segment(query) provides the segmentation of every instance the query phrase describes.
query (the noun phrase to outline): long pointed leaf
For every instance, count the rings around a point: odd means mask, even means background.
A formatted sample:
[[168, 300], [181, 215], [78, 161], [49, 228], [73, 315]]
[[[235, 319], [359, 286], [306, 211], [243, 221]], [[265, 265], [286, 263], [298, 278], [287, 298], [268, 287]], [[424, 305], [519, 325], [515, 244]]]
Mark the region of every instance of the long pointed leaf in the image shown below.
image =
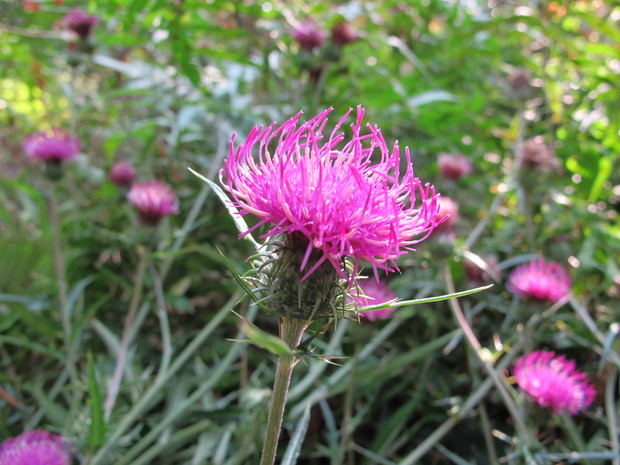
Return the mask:
[[244, 238], [251, 242], [258, 252], [260, 245], [252, 236], [252, 235], [248, 233], [249, 227], [232, 202], [220, 187], [216, 183], [201, 175], [192, 169], [188, 168], [191, 173], [209, 185], [209, 186], [220, 199], [228, 211], [235, 224], [240, 232], [240, 233], [245, 234]]

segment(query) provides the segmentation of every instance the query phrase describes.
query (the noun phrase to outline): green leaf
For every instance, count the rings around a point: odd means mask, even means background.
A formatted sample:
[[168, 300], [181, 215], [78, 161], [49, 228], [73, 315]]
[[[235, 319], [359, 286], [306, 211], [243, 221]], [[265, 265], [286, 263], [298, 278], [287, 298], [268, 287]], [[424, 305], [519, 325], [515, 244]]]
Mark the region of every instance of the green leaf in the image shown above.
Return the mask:
[[603, 156], [599, 160], [597, 173], [590, 191], [588, 198], [588, 202], [594, 202], [598, 199], [602, 189], [604, 185], [610, 177], [612, 172], [613, 165], [609, 158]]
[[97, 379], [93, 357], [90, 352], [87, 357], [87, 383], [89, 392], [90, 414], [90, 422], [87, 443], [89, 447], [98, 447], [103, 445], [105, 437], [105, 426], [103, 402], [103, 397], [100, 388], [100, 384]]
[[288, 344], [278, 337], [265, 332], [246, 319], [239, 315], [238, 315], [241, 319], [240, 331], [249, 338], [249, 341], [240, 341], [243, 342], [250, 342], [257, 346], [262, 348], [278, 356], [292, 354], [292, 351]]
[[192, 168], [188, 168], [190, 172], [209, 185], [209, 186], [220, 199], [228, 211], [230, 215], [241, 234], [245, 234], [243, 237], [251, 242], [258, 253], [260, 245], [248, 232], [249, 228], [247, 224], [238, 211], [232, 202], [224, 192], [217, 184], [193, 170]]
[[490, 288], [494, 285], [492, 284], [468, 290], [449, 294], [426, 298], [401, 301], [397, 300], [393, 300], [385, 303], [367, 306], [362, 306], [356, 307], [358, 311], [378, 310], [380, 309], [400, 307], [435, 302], [457, 298], [480, 292]]

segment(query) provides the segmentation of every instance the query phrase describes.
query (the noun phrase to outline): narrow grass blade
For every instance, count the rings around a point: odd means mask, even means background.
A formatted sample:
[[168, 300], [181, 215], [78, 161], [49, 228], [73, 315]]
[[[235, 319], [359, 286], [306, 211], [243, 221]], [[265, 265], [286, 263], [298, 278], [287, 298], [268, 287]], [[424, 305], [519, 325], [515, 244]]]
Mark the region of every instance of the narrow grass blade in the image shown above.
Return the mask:
[[309, 425], [310, 417], [310, 405], [307, 405], [301, 418], [296, 426], [282, 461], [280, 465], [296, 465], [297, 460]]
[[87, 382], [89, 394], [90, 412], [91, 415], [87, 443], [91, 447], [98, 447], [102, 445], [105, 438], [105, 426], [103, 404], [103, 399], [99, 383], [97, 378], [93, 356], [89, 353], [87, 357]]
[[237, 209], [222, 189], [216, 183], [201, 175], [192, 169], [188, 168], [191, 173], [209, 185], [209, 186], [219, 198], [225, 206], [238, 229], [245, 239], [251, 242], [258, 252], [260, 245], [248, 232], [249, 228], [245, 221], [238, 212]]

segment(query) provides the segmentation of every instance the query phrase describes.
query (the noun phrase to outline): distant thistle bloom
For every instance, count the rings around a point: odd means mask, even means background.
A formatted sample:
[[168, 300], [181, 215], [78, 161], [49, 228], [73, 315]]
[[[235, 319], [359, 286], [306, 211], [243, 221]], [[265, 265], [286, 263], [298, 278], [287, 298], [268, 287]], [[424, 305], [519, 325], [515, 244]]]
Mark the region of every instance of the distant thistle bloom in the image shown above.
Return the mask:
[[518, 359], [514, 369], [514, 373], [518, 386], [532, 396], [539, 405], [550, 408], [556, 413], [566, 412], [573, 415], [586, 408], [592, 403], [595, 395], [595, 389], [585, 374], [576, 370], [574, 361], [568, 360], [562, 355], [556, 357], [555, 352], [535, 351]]
[[558, 263], [552, 262], [546, 262], [543, 258], [518, 267], [510, 274], [507, 284], [508, 289], [515, 294], [527, 298], [544, 301], [557, 302], [570, 293], [571, 284], [569, 275]]
[[438, 199], [439, 207], [438, 221], [444, 220], [436, 227], [436, 233], [451, 233], [459, 219], [459, 204], [450, 198], [445, 196]]
[[98, 23], [99, 19], [97, 16], [88, 15], [88, 14], [78, 9], [72, 9], [66, 13], [62, 20], [62, 25], [64, 28], [73, 32], [79, 36], [81, 40], [85, 40], [89, 38], [93, 28]]
[[0, 465], [69, 465], [72, 461], [72, 453], [71, 448], [67, 442], [61, 437], [42, 430], [36, 430], [23, 433], [15, 438], [7, 439], [0, 447]]
[[[359, 105], [355, 123], [351, 125], [352, 138], [344, 143], [345, 135], [340, 129], [351, 110], [340, 120], [327, 136], [323, 135], [331, 108], [304, 123], [299, 123], [301, 112], [279, 127], [274, 123], [266, 128], [255, 126], [243, 144], [235, 147], [233, 135], [224, 169], [220, 173], [220, 181], [231, 194], [242, 215], [255, 214], [260, 220], [251, 230], [266, 224], [271, 225], [264, 237], [286, 234], [304, 238], [301, 243], [303, 259], [299, 268], [304, 271], [314, 249], [321, 255], [305, 274], [304, 279], [328, 260], [340, 275], [348, 278], [343, 270], [342, 260], [349, 255], [354, 261], [352, 276], [356, 275], [361, 259], [368, 260], [374, 267], [392, 271], [390, 264], [428, 236], [437, 223], [439, 203], [433, 187], [414, 177], [409, 151], [405, 147], [405, 160], [401, 159], [398, 143], [390, 151], [378, 127], [367, 124], [365, 133], [361, 134], [364, 109]], [[402, 160], [406, 169], [402, 180], [400, 168]]]
[[510, 75], [508, 79], [512, 92], [516, 98], [529, 98], [533, 94], [532, 77], [531, 73], [527, 70], [523, 68], [516, 68]]
[[331, 30], [331, 34], [332, 42], [338, 45], [343, 46], [357, 41], [360, 38], [351, 24], [347, 22], [341, 21], [334, 25]]
[[141, 221], [148, 225], [156, 225], [163, 217], [173, 214], [178, 214], [178, 202], [174, 192], [168, 185], [158, 181], [151, 181], [134, 185], [130, 190], [127, 196], [128, 201], [139, 211]]
[[522, 167], [541, 172], [545, 172], [560, 171], [560, 163], [552, 146], [545, 143], [542, 136], [536, 136], [525, 141], [521, 149], [517, 154], [517, 157]]
[[325, 32], [317, 26], [315, 22], [311, 20], [307, 20], [292, 31], [292, 36], [300, 45], [303, 50], [311, 51], [315, 48], [323, 45], [325, 41]]
[[[395, 293], [384, 283], [373, 278], [369, 279], [359, 280], [356, 282], [360, 289], [354, 288], [350, 290], [350, 294], [353, 301], [357, 306], [365, 306], [382, 304], [396, 298]], [[362, 311], [359, 313], [361, 317], [370, 321], [374, 321], [389, 318], [396, 308], [386, 308], [386, 309]]]
[[460, 179], [460, 178], [469, 174], [473, 171], [473, 166], [471, 161], [464, 155], [460, 153], [453, 154], [447, 153], [440, 153], [438, 156], [438, 166], [442, 176], [446, 179], [454, 181]]
[[23, 143], [23, 148], [28, 157], [44, 160], [46, 162], [59, 164], [75, 157], [80, 151], [80, 143], [78, 139], [70, 136], [62, 129], [54, 128], [55, 129], [41, 131], [31, 135], [26, 138]]
[[111, 182], [115, 184], [120, 187], [128, 187], [132, 184], [136, 177], [136, 172], [132, 164], [126, 161], [122, 160], [115, 163], [110, 170], [108, 176]]

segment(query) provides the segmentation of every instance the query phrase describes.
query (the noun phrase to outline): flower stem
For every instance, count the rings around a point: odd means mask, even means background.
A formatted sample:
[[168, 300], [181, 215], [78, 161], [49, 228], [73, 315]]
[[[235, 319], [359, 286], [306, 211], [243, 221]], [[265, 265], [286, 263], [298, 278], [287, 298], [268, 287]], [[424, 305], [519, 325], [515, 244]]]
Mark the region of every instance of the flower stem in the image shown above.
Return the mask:
[[67, 344], [71, 336], [71, 327], [69, 315], [67, 292], [67, 286], [64, 269], [64, 262], [62, 252], [60, 225], [58, 214], [55, 186], [52, 186], [50, 193], [49, 207], [51, 227], [53, 237], [54, 259], [54, 266], [59, 288], [60, 314], [64, 333]]
[[[267, 427], [263, 448], [260, 465], [273, 465], [275, 461], [277, 449], [288, 391], [293, 369], [296, 363], [296, 356], [292, 353], [287, 353], [279, 356], [277, 364], [272, 397], [269, 408]], [[309, 324], [309, 321], [297, 319], [281, 317], [279, 321], [280, 337], [292, 349], [298, 346], [305, 331]]]
[[107, 422], [110, 418], [115, 402], [119, 392], [126, 361], [127, 354], [133, 331], [133, 325], [137, 310], [141, 299], [147, 261], [148, 252], [139, 249], [140, 257], [136, 275], [136, 281], [129, 308], [125, 321], [118, 356], [115, 367], [112, 380], [107, 393], [104, 405], [104, 416]]

